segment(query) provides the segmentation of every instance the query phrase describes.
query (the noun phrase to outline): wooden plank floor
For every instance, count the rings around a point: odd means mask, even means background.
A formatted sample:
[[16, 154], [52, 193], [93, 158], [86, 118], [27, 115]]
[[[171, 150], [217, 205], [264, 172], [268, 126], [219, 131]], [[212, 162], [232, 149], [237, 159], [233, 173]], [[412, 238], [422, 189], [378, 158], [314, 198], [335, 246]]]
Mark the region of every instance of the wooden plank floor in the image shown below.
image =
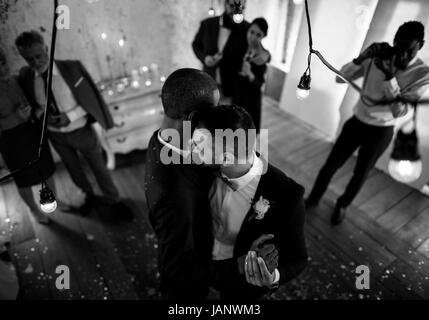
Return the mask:
[[[148, 219], [143, 187], [144, 166], [144, 152], [134, 152], [130, 155], [118, 157], [119, 167], [112, 174], [122, 196], [135, 213], [136, 219], [131, 223], [123, 222], [110, 216], [106, 207], [101, 204], [87, 217], [56, 211], [52, 217], [55, 222], [48, 227], [36, 224], [17, 194], [16, 187], [11, 182], [0, 186], [0, 235], [11, 239], [11, 254], [18, 271], [22, 289], [22, 296], [26, 299], [158, 299], [157, 242]], [[306, 236], [309, 255], [309, 267], [299, 276], [266, 299], [429, 299], [429, 199], [417, 191], [396, 182], [384, 173], [374, 169], [363, 188], [353, 203], [345, 221], [340, 226], [332, 227], [329, 220], [335, 199], [340, 195], [349, 180], [355, 161], [352, 157], [336, 174], [320, 206], [307, 212], [306, 227]], [[305, 187], [307, 195], [318, 172], [330, 151], [331, 146], [325, 135], [282, 111], [270, 99], [264, 99], [263, 126], [269, 128], [269, 160]], [[79, 193], [63, 168], [59, 167], [55, 176], [58, 198], [79, 201]], [[362, 291], [355, 288], [355, 270], [358, 265], [367, 265], [371, 271], [371, 289]], [[70, 290], [60, 291], [55, 286], [56, 275], [55, 270], [58, 265], [68, 265], [71, 273]], [[98, 193], [94, 178], [90, 176]]]

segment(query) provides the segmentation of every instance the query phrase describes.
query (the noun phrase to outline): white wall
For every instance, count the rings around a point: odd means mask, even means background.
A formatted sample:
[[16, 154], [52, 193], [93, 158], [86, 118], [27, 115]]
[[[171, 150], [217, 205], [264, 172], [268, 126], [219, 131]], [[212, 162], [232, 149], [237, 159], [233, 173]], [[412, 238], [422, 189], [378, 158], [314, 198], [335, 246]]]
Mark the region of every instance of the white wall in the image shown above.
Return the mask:
[[[285, 83], [280, 104], [281, 108], [307, 122], [334, 138], [340, 119], [340, 105], [347, 89], [345, 85], [335, 84], [335, 75], [321, 63], [316, 56], [313, 56], [311, 68], [312, 72], [311, 93], [307, 99], [301, 101], [296, 98], [295, 94], [298, 82], [307, 66], [308, 44], [308, 31], [305, 18], [303, 17], [290, 72]], [[319, 50], [332, 65], [339, 68], [358, 54], [362, 46], [370, 20], [377, 4], [377, 0], [313, 0], [309, 2], [312, 25], [314, 49]], [[362, 5], [366, 8], [365, 14], [362, 13]]]

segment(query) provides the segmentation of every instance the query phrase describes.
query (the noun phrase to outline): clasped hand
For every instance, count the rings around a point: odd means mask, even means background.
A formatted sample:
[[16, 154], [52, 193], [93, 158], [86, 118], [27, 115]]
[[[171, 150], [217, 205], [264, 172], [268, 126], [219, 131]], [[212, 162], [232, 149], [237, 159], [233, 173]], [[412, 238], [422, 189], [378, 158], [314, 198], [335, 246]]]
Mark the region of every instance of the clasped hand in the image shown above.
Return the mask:
[[275, 280], [275, 270], [278, 265], [278, 251], [274, 245], [265, 243], [265, 242], [274, 238], [274, 235], [270, 234], [264, 234], [255, 241], [253, 243], [250, 249], [244, 259], [244, 271], [247, 282], [255, 286], [262, 287], [272, 287]]
[[47, 119], [48, 124], [50, 125], [58, 128], [66, 126], [70, 123], [70, 121], [66, 114], [62, 113], [61, 114], [55, 115], [48, 114]]

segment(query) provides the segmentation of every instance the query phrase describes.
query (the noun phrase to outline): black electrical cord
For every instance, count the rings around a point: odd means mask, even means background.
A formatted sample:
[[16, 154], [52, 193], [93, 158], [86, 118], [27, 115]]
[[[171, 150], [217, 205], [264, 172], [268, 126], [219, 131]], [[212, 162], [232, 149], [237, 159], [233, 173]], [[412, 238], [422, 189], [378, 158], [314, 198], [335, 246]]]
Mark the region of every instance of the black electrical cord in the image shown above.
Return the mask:
[[[44, 108], [44, 112], [42, 126], [41, 135], [38, 148], [37, 158], [31, 161], [25, 166], [14, 171], [0, 178], [0, 183], [7, 180], [15, 175], [20, 172], [37, 164], [40, 160], [42, 149], [47, 127], [47, 121], [48, 107], [52, 101], [52, 90], [50, 90], [52, 83], [52, 74], [53, 66], [55, 51], [56, 38], [57, 30], [56, 23], [58, 15], [57, 12], [58, 0], [54, 0], [54, 8], [52, 32], [49, 63], [48, 70], [48, 74], [46, 90], [46, 103]], [[42, 178], [42, 187], [46, 184]]]
[[421, 104], [429, 104], [429, 100], [425, 99], [419, 100], [413, 100], [404, 98], [400, 96], [394, 99], [379, 100], [375, 100], [368, 96], [364, 94], [362, 88], [357, 85], [354, 81], [350, 79], [330, 64], [323, 56], [319, 51], [313, 49], [313, 43], [311, 25], [311, 21], [308, 4], [308, 0], [305, 0], [305, 7], [306, 17], [308, 28], [309, 46], [309, 50], [308, 65], [305, 73], [311, 72], [311, 55], [314, 54], [318, 57], [325, 66], [336, 74], [349, 84], [356, 90], [361, 94], [361, 98], [366, 100], [375, 105], [386, 105], [391, 104], [395, 102], [400, 102], [406, 104], [408, 103], [412, 105]]

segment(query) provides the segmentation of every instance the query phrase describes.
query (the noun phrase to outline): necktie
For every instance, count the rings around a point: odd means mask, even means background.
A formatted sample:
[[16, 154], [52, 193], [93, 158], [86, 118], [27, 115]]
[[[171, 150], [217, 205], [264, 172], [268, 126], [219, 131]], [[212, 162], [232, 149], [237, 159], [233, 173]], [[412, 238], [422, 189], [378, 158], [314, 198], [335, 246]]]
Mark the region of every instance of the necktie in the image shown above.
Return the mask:
[[[53, 93], [52, 88], [50, 88], [51, 98], [51, 102], [49, 106], [47, 107], [50, 109], [48, 109], [51, 114], [56, 114], [56, 115], [60, 113], [58, 107]], [[48, 70], [42, 74], [42, 78], [44, 82], [45, 93], [46, 95], [47, 89], [46, 91], [47, 86]], [[46, 97], [47, 99], [47, 96]]]

